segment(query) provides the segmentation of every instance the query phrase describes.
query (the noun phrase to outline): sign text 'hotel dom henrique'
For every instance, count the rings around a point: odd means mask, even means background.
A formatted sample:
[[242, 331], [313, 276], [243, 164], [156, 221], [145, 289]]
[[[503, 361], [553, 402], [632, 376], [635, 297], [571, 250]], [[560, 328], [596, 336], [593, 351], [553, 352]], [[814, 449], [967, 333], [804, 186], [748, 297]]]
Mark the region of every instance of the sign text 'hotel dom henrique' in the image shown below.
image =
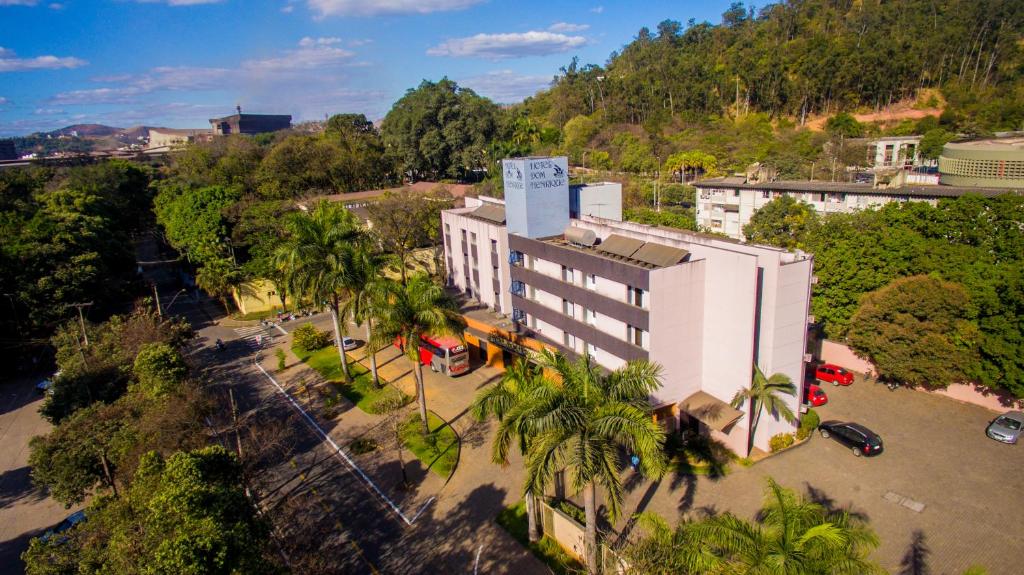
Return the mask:
[[505, 189], [509, 189], [529, 191], [545, 190], [555, 188], [568, 189], [568, 175], [567, 160], [564, 156], [553, 158], [537, 158], [507, 159], [503, 161]]

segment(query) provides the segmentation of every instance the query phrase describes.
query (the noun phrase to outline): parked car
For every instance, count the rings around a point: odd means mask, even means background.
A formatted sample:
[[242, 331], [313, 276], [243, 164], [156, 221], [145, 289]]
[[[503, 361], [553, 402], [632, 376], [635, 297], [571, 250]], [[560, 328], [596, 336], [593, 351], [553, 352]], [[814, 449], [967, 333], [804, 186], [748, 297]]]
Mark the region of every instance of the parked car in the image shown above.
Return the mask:
[[[48, 530], [40, 537], [41, 541], [45, 542], [56, 535], [60, 534], [72, 528], [79, 523], [85, 521], [86, 515], [84, 511], [77, 511], [66, 518], [59, 524], [52, 529]], [[57, 542], [59, 543], [63, 542], [66, 538], [62, 538]]]
[[815, 371], [815, 379], [835, 385], [841, 385], [845, 386], [853, 384], [854, 378], [853, 374], [847, 370], [837, 365], [827, 363], [818, 366]]
[[988, 426], [986, 430], [986, 435], [990, 438], [1008, 444], [1017, 444], [1024, 427], [1024, 412], [1016, 411], [1011, 411], [1001, 415], [992, 421]]
[[347, 337], [343, 337], [342, 343], [344, 351], [350, 351], [355, 349], [358, 347], [358, 343], [354, 339]]
[[49, 377], [38, 382], [35, 387], [38, 393], [42, 395], [53, 394], [53, 389], [54, 381], [61, 375], [61, 371], [59, 370]]
[[883, 443], [881, 437], [862, 425], [852, 422], [845, 422], [830, 420], [820, 424], [818, 429], [823, 438], [831, 437], [850, 448], [852, 453], [858, 457], [863, 455], [872, 456], [880, 454], [883, 450]]
[[811, 405], [813, 407], [818, 407], [826, 404], [828, 401], [827, 395], [821, 387], [815, 384], [808, 383], [805, 387], [804, 398], [804, 403]]

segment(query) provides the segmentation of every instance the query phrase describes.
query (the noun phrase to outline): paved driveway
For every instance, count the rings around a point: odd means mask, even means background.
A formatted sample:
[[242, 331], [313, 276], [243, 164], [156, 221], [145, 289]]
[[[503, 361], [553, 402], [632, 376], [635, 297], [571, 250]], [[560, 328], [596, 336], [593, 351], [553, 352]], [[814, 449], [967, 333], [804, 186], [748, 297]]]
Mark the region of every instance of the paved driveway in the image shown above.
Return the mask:
[[[887, 451], [876, 458], [857, 458], [844, 446], [816, 435], [809, 443], [763, 461], [750, 468], [735, 468], [728, 476], [715, 482], [704, 477], [692, 482], [668, 478], [651, 494], [646, 485], [633, 488], [627, 510], [634, 510], [645, 497], [649, 502], [646, 507], [670, 518], [677, 512], [706, 507], [751, 518], [759, 506], [766, 476], [771, 476], [783, 485], [865, 515], [882, 540], [874, 559], [891, 572], [904, 572], [912, 550], [930, 569], [905, 572], [958, 575], [970, 565], [984, 565], [992, 575], [1024, 573], [1024, 541], [1020, 527], [1024, 513], [1024, 445], [1007, 446], [986, 438], [983, 430], [994, 414], [982, 408], [903, 388], [892, 392], [882, 386], [859, 381], [849, 388], [824, 387], [831, 402], [817, 409], [823, 419], [853, 419], [882, 435]], [[917, 502], [925, 506], [919, 512], [911, 508]]]
[[0, 384], [0, 573], [21, 573], [24, 566], [19, 556], [28, 546], [30, 539], [56, 524], [72, 512], [32, 487], [27, 461], [29, 453], [28, 442], [33, 436], [48, 433], [51, 427], [38, 413], [42, 400], [33, 387], [38, 378], [22, 378]]

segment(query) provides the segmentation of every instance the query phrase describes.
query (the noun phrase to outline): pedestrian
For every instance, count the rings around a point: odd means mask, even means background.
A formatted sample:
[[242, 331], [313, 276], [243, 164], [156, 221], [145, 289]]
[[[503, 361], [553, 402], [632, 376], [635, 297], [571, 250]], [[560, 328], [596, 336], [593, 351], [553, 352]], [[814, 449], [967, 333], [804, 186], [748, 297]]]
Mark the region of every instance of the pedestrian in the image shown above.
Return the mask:
[[257, 335], [256, 338], [256, 343], [258, 347], [262, 346], [262, 335]]
[[630, 459], [632, 468], [636, 472], [640, 471], [639, 470], [640, 459], [637, 454], [633, 454]]

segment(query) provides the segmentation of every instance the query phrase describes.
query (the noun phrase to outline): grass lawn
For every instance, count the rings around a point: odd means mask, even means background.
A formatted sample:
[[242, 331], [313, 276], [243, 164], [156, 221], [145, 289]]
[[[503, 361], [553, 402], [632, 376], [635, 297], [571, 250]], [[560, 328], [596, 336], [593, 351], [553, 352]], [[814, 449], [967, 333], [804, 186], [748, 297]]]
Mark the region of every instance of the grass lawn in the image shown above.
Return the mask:
[[231, 319], [242, 321], [251, 321], [265, 319], [276, 315], [283, 308], [277, 307], [270, 310], [256, 311], [245, 314], [243, 314], [237, 311], [231, 314]]
[[585, 568], [565, 551], [557, 542], [547, 536], [543, 536], [535, 545], [528, 542], [528, 524], [526, 516], [525, 502], [521, 501], [516, 504], [502, 510], [497, 517], [496, 521], [518, 541], [551, 568], [553, 572], [560, 575], [581, 573], [585, 572]]
[[348, 384], [344, 383], [344, 375], [335, 346], [329, 346], [313, 352], [308, 352], [294, 349], [292, 350], [300, 360], [305, 362], [327, 380], [344, 396], [364, 412], [374, 414], [378, 413], [375, 407], [381, 399], [391, 396], [401, 396], [404, 403], [412, 399], [388, 383], [378, 388], [374, 383], [369, 370], [357, 362], [350, 361], [349, 370], [354, 382]]
[[425, 438], [422, 434], [420, 417], [418, 411], [409, 417], [403, 426], [402, 435], [406, 447], [429, 469], [443, 478], [448, 478], [458, 462], [460, 451], [460, 439], [448, 423], [432, 412], [428, 412], [428, 423], [431, 433]]

